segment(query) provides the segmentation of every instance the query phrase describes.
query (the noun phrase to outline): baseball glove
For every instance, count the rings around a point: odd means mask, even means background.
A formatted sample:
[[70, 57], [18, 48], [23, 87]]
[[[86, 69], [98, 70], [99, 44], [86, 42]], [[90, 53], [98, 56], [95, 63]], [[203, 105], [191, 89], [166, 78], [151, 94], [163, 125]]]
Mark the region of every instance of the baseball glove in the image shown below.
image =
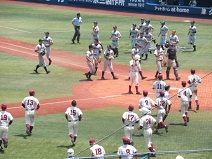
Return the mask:
[[166, 66], [167, 62], [166, 63], [166, 59], [163, 59], [162, 64], [163, 62], [163, 66]]
[[101, 64], [101, 59], [100, 58], [97, 60], [99, 64], [100, 62]]

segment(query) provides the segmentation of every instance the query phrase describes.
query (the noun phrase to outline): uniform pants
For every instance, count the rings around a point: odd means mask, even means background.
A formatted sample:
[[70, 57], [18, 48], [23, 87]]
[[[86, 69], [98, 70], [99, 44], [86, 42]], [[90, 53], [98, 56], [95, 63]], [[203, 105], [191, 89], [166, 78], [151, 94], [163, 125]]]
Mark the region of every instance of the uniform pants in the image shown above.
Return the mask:
[[160, 45], [165, 45], [166, 41], [166, 36], [165, 35], [161, 35], [160, 38]]
[[181, 109], [182, 117], [185, 117], [186, 116], [186, 112], [188, 112], [189, 101], [188, 103], [188, 101], [182, 102], [181, 100]]
[[156, 64], [158, 69], [157, 68], [158, 73], [161, 73], [162, 71], [162, 60], [156, 60]]
[[146, 130], [144, 128], [144, 132], [143, 132], [145, 143], [147, 144], [148, 148], [152, 146], [151, 143], [152, 129], [150, 128]]
[[158, 119], [158, 123], [163, 122], [163, 118], [166, 114], [166, 113], [165, 109], [158, 109], [157, 115]]
[[150, 47], [150, 43], [147, 43], [145, 50], [145, 54], [149, 54], [148, 53]]
[[95, 64], [91, 64], [91, 63], [87, 61], [87, 64], [89, 68], [89, 71], [92, 75], [95, 71]]
[[80, 32], [80, 26], [75, 26], [75, 32], [72, 40], [74, 41], [77, 37], [77, 41], [79, 41], [81, 33]]
[[0, 140], [5, 139], [3, 138], [8, 138], [8, 127], [4, 126], [0, 126]]
[[188, 44], [196, 45], [196, 42], [195, 44], [196, 40], [196, 35], [193, 36], [189, 35], [188, 40]]
[[134, 132], [134, 126], [126, 126], [125, 128], [124, 126], [124, 131], [125, 137], [126, 137], [132, 140], [132, 136]]
[[25, 112], [25, 118], [26, 124], [29, 124], [30, 126], [34, 126], [35, 120], [35, 113], [36, 115], [35, 110], [28, 110], [26, 111]]
[[190, 87], [189, 87], [192, 93], [192, 97], [194, 97], [195, 101], [198, 100], [197, 93], [197, 87], [192, 87], [194, 86]]
[[38, 56], [39, 60], [39, 64], [37, 64], [41, 67], [46, 67], [45, 60], [44, 62], [44, 57], [41, 55]]
[[46, 47], [46, 56], [48, 60], [50, 58], [50, 54], [51, 48], [50, 47]]
[[72, 134], [73, 136], [77, 136], [78, 130], [78, 121], [70, 121], [72, 122], [68, 122], [68, 125], [69, 135]]
[[135, 46], [136, 41], [136, 37], [131, 37], [131, 47], [134, 48]]
[[110, 72], [114, 72], [112, 62], [111, 60], [105, 59], [104, 62], [103, 70], [101, 70], [105, 72], [107, 68], [108, 66], [110, 70]]
[[130, 71], [129, 76], [130, 74], [130, 81], [129, 85], [132, 86], [133, 82], [135, 86], [138, 86], [138, 72], [134, 72]]
[[112, 48], [115, 49], [113, 48], [118, 48], [118, 43], [119, 45], [118, 40], [112, 40]]

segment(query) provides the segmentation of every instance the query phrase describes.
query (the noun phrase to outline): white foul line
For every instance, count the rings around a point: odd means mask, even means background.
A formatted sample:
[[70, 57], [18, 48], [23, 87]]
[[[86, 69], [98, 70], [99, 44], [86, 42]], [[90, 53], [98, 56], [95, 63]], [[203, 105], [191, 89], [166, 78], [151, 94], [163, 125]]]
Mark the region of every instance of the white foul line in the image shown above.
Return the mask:
[[0, 26], [2, 28], [4, 28], [17, 31], [28, 33], [32, 33], [31, 32], [23, 30], [13, 28], [2, 26]]

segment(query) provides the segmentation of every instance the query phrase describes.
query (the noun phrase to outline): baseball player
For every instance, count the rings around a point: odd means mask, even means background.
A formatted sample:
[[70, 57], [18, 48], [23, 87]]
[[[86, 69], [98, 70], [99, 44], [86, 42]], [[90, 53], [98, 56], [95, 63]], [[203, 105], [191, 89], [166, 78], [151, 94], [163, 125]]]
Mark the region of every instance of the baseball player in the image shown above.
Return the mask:
[[33, 96], [35, 96], [35, 91], [33, 90], [29, 90], [29, 96], [25, 97], [22, 101], [22, 105], [25, 109], [25, 114], [26, 128], [26, 132], [29, 136], [30, 135], [32, 134], [32, 130], [33, 130], [35, 122], [36, 110], [38, 110], [40, 107], [39, 100]]
[[82, 118], [82, 114], [83, 115], [82, 111], [78, 108], [77, 107], [77, 103], [74, 99], [71, 103], [71, 106], [67, 108], [66, 112], [65, 113], [65, 117], [68, 123], [69, 136], [71, 139], [72, 145], [75, 145], [76, 144], [78, 129], [78, 124], [80, 120], [81, 122]]
[[115, 76], [114, 73], [112, 62], [112, 59], [114, 59], [113, 54], [112, 46], [110, 45], [108, 45], [107, 48], [108, 49], [104, 51], [104, 59], [105, 57], [104, 63], [104, 67], [103, 67], [101, 79], [104, 80], [105, 80], [104, 75], [107, 68], [108, 67], [109, 67], [111, 74], [113, 77], [113, 79], [117, 79], [119, 78]]
[[167, 64], [166, 75], [166, 79], [169, 80], [170, 80], [169, 76], [171, 67], [173, 68], [175, 77], [176, 77], [176, 80], [180, 80], [180, 78], [178, 74], [178, 68], [177, 70], [178, 65], [177, 58], [177, 51], [173, 44], [170, 44], [170, 45], [167, 51], [167, 55], [166, 55], [168, 58]]
[[192, 93], [190, 89], [186, 87], [186, 83], [185, 81], [181, 81], [183, 82], [181, 83], [183, 87], [178, 90], [178, 94], [177, 95], [180, 99], [181, 97], [181, 109], [182, 117], [184, 121], [184, 126], [187, 126], [188, 121], [189, 123], [188, 110], [189, 102], [192, 96]]
[[72, 43], [75, 44], [75, 40], [77, 37], [77, 43], [81, 44], [80, 43], [80, 41], [79, 43], [81, 33], [80, 32], [80, 27], [82, 23], [82, 18], [80, 13], [77, 13], [77, 17], [73, 18], [72, 21], [71, 21], [74, 27], [75, 32], [73, 38], [72, 39]]
[[167, 83], [163, 81], [163, 75], [161, 74], [158, 75], [158, 80], [154, 82], [152, 88], [155, 89], [156, 93], [156, 97], [157, 99], [160, 95], [159, 92], [162, 91], [164, 92], [166, 84]]
[[189, 35], [188, 40], [188, 44], [194, 45], [193, 46], [193, 51], [196, 51], [196, 34], [197, 30], [195, 25], [194, 27], [195, 21], [192, 21], [190, 22], [191, 26], [190, 24], [188, 35]]
[[144, 36], [144, 32], [140, 32], [140, 34], [138, 38], [137, 39], [137, 44], [138, 42], [140, 52], [139, 53], [140, 56], [143, 57], [143, 55], [145, 52], [146, 47], [148, 43], [148, 41]]
[[136, 94], [141, 94], [138, 90], [138, 66], [137, 66], [138, 64], [136, 60], [138, 60], [139, 62], [140, 56], [138, 55], [136, 55], [135, 59], [130, 60], [130, 70], [129, 77], [130, 75], [129, 89], [128, 93], [130, 94], [134, 94], [133, 93], [131, 90], [132, 84], [134, 83], [136, 91]]
[[139, 51], [140, 52], [138, 43], [135, 43], [135, 48], [133, 48], [131, 53], [132, 59], [136, 61], [138, 69], [138, 71], [140, 75], [142, 80], [148, 77], [144, 76], [143, 76], [141, 68], [140, 62], [140, 56], [137, 56], [137, 58], [139, 58], [139, 59], [134, 58], [136, 57], [134, 56], [139, 55]]
[[134, 106], [133, 105], [129, 105], [128, 109], [129, 111], [123, 113], [122, 117], [122, 121], [125, 126], [124, 129], [124, 133], [127, 138], [131, 139], [132, 142], [132, 136], [134, 132], [134, 124], [139, 122], [139, 118], [137, 114], [133, 112], [134, 108]]
[[172, 44], [175, 48], [178, 43], [179, 43], [179, 39], [177, 35], [176, 34], [176, 30], [172, 30], [172, 34], [170, 35], [169, 40], [170, 44]]
[[166, 37], [168, 32], [168, 28], [165, 24], [165, 21], [161, 21], [160, 24], [161, 22], [160, 32], [158, 36], [159, 37], [160, 35], [160, 44], [163, 50], [165, 49], [164, 46], [166, 42]]
[[161, 49], [161, 45], [157, 44], [156, 45], [156, 49], [154, 53], [154, 54], [156, 58], [157, 72], [156, 70], [155, 78], [157, 79], [158, 74], [161, 74], [162, 72], [162, 64], [164, 52], [162, 48]]
[[136, 39], [137, 38], [139, 34], [139, 30], [136, 28], [136, 24], [131, 24], [134, 26], [130, 29], [129, 33], [130, 32], [129, 36], [131, 39], [131, 47], [134, 48], [135, 47]]
[[89, 141], [89, 143], [91, 147], [90, 146], [91, 156], [94, 157], [98, 157], [98, 159], [104, 159], [105, 151], [105, 149], [101, 146], [96, 143], [95, 139], [91, 138]]
[[[144, 30], [149, 30], [147, 31], [153, 35], [154, 29], [154, 27], [150, 24], [150, 20], [148, 18], [146, 21], [146, 25], [144, 26]], [[155, 41], [154, 36], [152, 40], [155, 44], [156, 43], [156, 39]]]
[[[164, 92], [162, 91], [159, 92], [160, 96], [156, 99], [155, 107], [156, 106], [158, 110], [157, 112], [158, 122], [158, 128], [165, 128], [166, 134], [168, 131], [168, 127], [165, 123], [163, 119], [164, 119], [165, 115], [167, 117], [171, 107], [171, 102], [164, 97]], [[157, 129], [156, 131], [158, 132]]]
[[156, 119], [154, 119], [151, 115], [151, 111], [148, 109], [144, 107], [143, 107], [141, 111], [142, 115], [142, 116], [139, 122], [140, 127], [138, 127], [138, 130], [143, 129], [143, 131], [144, 139], [150, 152], [152, 152], [152, 156], [156, 156], [154, 146], [152, 142], [151, 141], [152, 132], [156, 126]]
[[166, 99], [169, 99], [169, 93], [170, 85], [167, 84], [165, 87], [164, 96]]
[[95, 39], [99, 39], [99, 29], [98, 22], [96, 21], [93, 22], [94, 25], [93, 26], [91, 36], [92, 34], [91, 40], [91, 44], [93, 44]]
[[[196, 70], [195, 72], [195, 69], [192, 69], [190, 70], [191, 74], [188, 78], [188, 81], [189, 87], [192, 92], [193, 96], [195, 100], [196, 106], [196, 110], [199, 110], [199, 104], [197, 94], [197, 89], [199, 82], [200, 84], [202, 80], [201, 79], [198, 75], [195, 74]], [[189, 109], [193, 108], [191, 106], [191, 101], [189, 101]]]
[[112, 39], [112, 45], [111, 43], [112, 48], [114, 51], [114, 56], [117, 57], [118, 57], [118, 52], [119, 54], [118, 50], [119, 40], [121, 38], [121, 34], [120, 33], [117, 29], [117, 26], [113, 26], [113, 31], [112, 31], [110, 39]]
[[50, 57], [51, 45], [53, 45], [53, 41], [51, 37], [49, 36], [49, 32], [45, 32], [45, 35], [43, 39], [43, 42], [46, 48], [46, 56], [49, 61], [49, 65], [51, 65], [52, 61]]
[[147, 60], [148, 56], [148, 54], [150, 47], [150, 43], [151, 43], [153, 39], [153, 35], [150, 33], [148, 29], [146, 29], [144, 35], [144, 36], [147, 40], [148, 41], [146, 46], [145, 49], [145, 56], [146, 56], [144, 60]]
[[144, 107], [150, 110], [152, 110], [152, 107], [155, 106], [155, 102], [150, 98], [148, 96], [148, 91], [147, 90], [143, 90], [143, 96], [139, 101], [139, 109], [141, 112], [143, 107]]
[[137, 154], [136, 156], [137, 151], [135, 147], [131, 145], [131, 140], [129, 138], [125, 137], [123, 137], [122, 140], [124, 145], [120, 146], [118, 149], [117, 154], [119, 155], [119, 159], [132, 159], [134, 155], [136, 158], [137, 159]]
[[38, 73], [38, 69], [39, 67], [43, 67], [46, 72], [47, 75], [48, 73], [49, 75], [50, 71], [48, 71], [43, 57], [44, 56], [46, 52], [46, 48], [44, 44], [43, 45], [43, 40], [41, 39], [39, 39], [39, 44], [36, 46], [35, 51], [38, 55], [39, 61], [39, 63], [34, 70], [35, 73]]
[[100, 55], [102, 51], [102, 45], [99, 44], [99, 40], [98, 39], [94, 39], [94, 43], [92, 44], [93, 48], [93, 52], [95, 59], [95, 69], [94, 73], [95, 75], [98, 69], [98, 64], [101, 63], [101, 56]]
[[88, 73], [85, 73], [87, 80], [88, 80], [92, 81], [91, 77], [95, 72], [95, 61], [96, 61], [93, 50], [93, 45], [89, 45], [89, 49], [86, 53], [86, 62], [89, 68], [89, 69]]
[[68, 158], [74, 158], [74, 150], [71, 148], [70, 147], [67, 151], [68, 155]]
[[137, 29], [141, 32], [144, 32], [144, 26], [146, 25], [145, 20], [144, 18], [141, 18], [141, 22], [138, 27]]
[[12, 115], [8, 112], [6, 111], [7, 107], [7, 105], [5, 104], [1, 104], [1, 107], [2, 111], [0, 113], [0, 151], [4, 150], [3, 149], [2, 144], [3, 141], [4, 147], [5, 148], [9, 147], [8, 146], [8, 127], [12, 124], [13, 120], [13, 119]]

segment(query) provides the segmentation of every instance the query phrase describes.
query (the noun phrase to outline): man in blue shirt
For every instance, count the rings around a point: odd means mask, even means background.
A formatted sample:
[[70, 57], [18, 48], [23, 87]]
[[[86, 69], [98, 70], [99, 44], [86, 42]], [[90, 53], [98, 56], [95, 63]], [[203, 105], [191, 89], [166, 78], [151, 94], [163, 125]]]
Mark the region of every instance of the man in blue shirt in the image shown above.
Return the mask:
[[75, 44], [75, 40], [77, 37], [77, 43], [81, 43], [79, 42], [80, 38], [80, 26], [82, 22], [82, 17], [81, 19], [80, 13], [77, 13], [77, 18], [76, 16], [73, 20], [72, 18], [72, 23], [74, 27], [75, 31], [74, 35], [72, 39], [72, 43]]

